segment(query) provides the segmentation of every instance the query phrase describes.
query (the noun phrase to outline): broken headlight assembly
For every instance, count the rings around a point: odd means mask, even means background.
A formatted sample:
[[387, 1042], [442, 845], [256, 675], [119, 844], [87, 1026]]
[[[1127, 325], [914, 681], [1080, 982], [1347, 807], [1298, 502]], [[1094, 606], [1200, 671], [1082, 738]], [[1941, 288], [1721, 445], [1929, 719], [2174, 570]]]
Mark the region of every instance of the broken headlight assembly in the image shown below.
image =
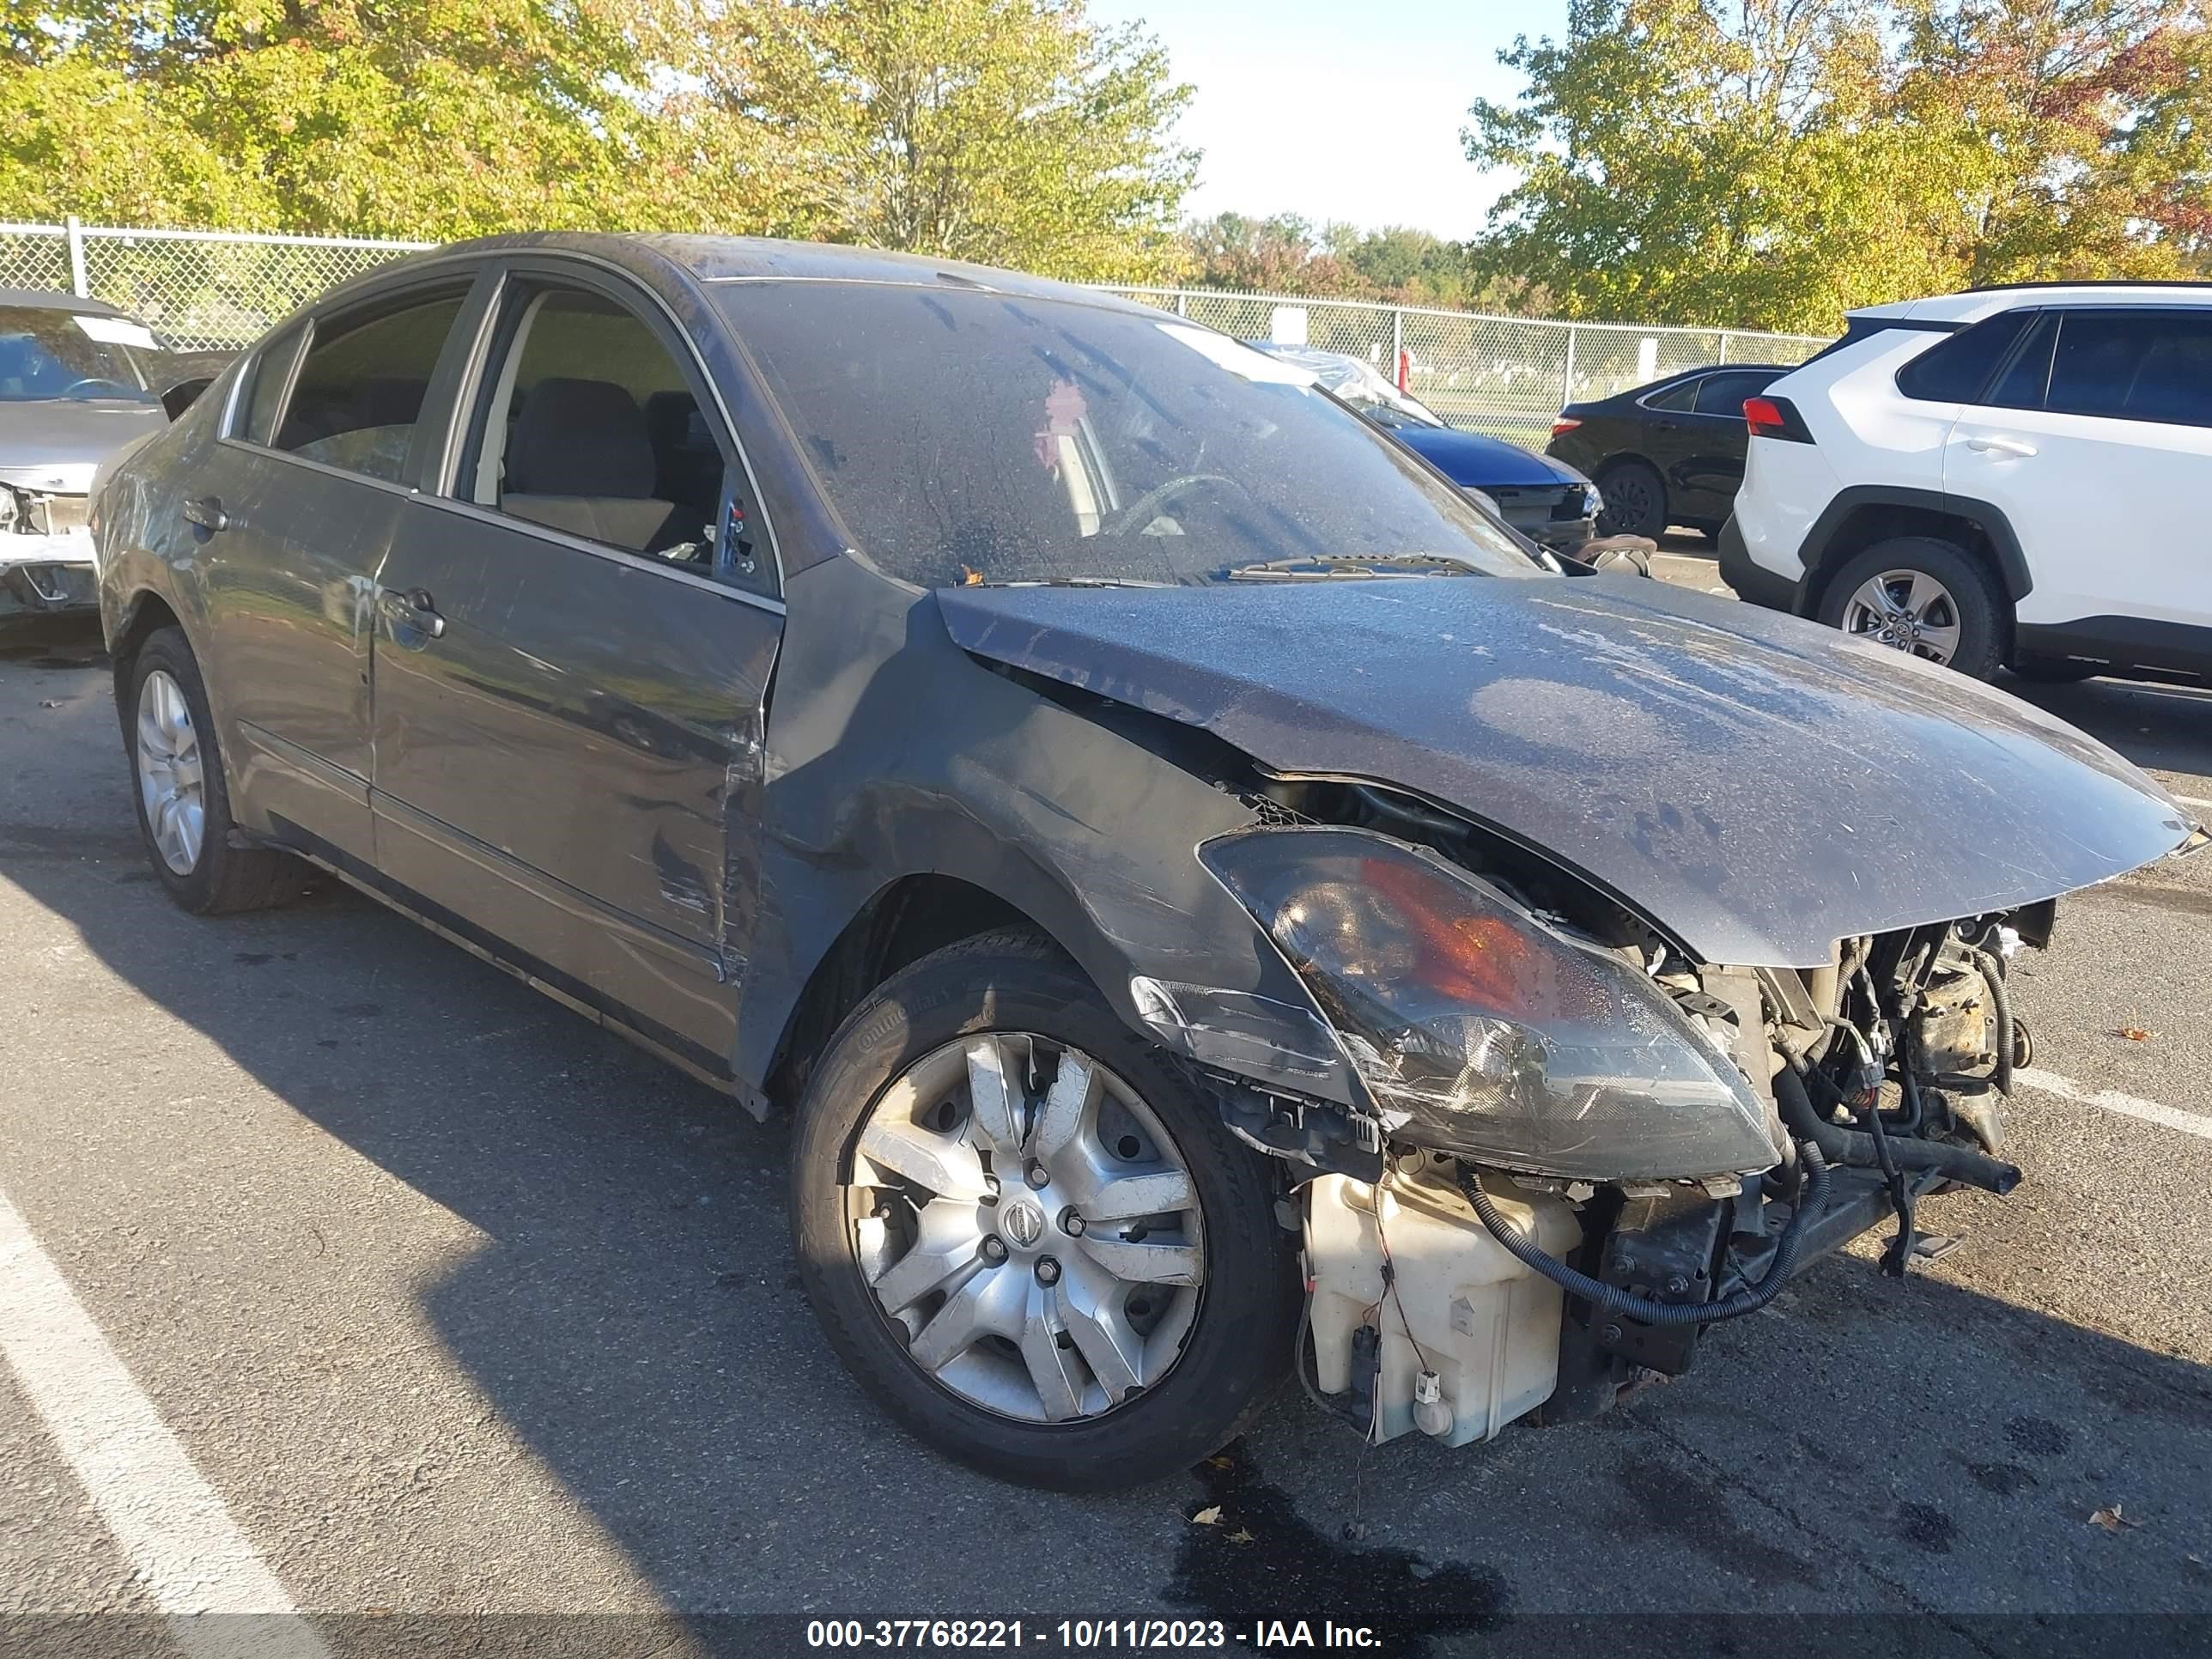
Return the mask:
[[1604, 1182], [1756, 1173], [1777, 1163], [1765, 1110], [1735, 1064], [1624, 956], [1579, 941], [1528, 911], [1489, 884], [1425, 850], [1365, 830], [1294, 828], [1244, 831], [1205, 843], [1200, 860], [1258, 921], [1316, 998], [1394, 1138], [1493, 1165], [1554, 1176]]

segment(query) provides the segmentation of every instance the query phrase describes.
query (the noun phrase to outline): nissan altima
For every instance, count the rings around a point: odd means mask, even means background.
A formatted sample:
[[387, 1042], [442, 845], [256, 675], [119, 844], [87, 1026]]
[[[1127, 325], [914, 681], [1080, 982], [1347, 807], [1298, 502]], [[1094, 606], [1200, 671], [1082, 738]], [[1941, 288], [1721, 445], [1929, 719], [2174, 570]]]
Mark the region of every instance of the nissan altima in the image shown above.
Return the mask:
[[794, 1115], [788, 1211], [797, 1262], [831, 1349], [892, 1416], [942, 1450], [1006, 1478], [1077, 1490], [1150, 1480], [1218, 1448], [1287, 1369], [1357, 1434], [1482, 1441], [1541, 1404], [1547, 1422], [1602, 1413], [1632, 1381], [1692, 1364], [1705, 1330], [1765, 1305], [1807, 1261], [1886, 1223], [1894, 1273], [1919, 1255], [1918, 1206], [1944, 1188], [2011, 1188], [2001, 1104], [2031, 1040], [2005, 989], [2014, 952], [2051, 944], [2057, 898], [2206, 839], [2159, 785], [2078, 732], [1999, 693], [1800, 621], [1628, 576], [1552, 574], [1475, 501], [1289, 363], [1158, 311], [1047, 281], [922, 258], [773, 242], [571, 235], [477, 241], [410, 258], [330, 292], [275, 329], [111, 474], [93, 510], [123, 741], [153, 873], [192, 913], [275, 905], [322, 873], [352, 884], [693, 1073], [755, 1113]]

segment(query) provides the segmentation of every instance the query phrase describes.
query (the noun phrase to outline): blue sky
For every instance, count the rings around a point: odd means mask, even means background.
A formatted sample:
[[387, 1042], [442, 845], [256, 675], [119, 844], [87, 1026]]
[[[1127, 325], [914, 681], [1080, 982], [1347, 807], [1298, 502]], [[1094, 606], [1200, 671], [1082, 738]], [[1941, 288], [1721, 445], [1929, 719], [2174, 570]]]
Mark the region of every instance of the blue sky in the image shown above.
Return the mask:
[[1176, 77], [1195, 87], [1195, 99], [1182, 125], [1184, 142], [1205, 151], [1198, 188], [1187, 204], [1193, 214], [1294, 212], [1316, 222], [1344, 219], [1360, 225], [1409, 224], [1459, 239], [1474, 234], [1505, 179], [1486, 176], [1464, 159], [1457, 136], [1475, 95], [1507, 99], [1517, 89], [1516, 76], [1496, 64], [1496, 53], [1516, 35], [1563, 33], [1566, 0], [1091, 0], [1090, 13], [1101, 22], [1143, 21], [1167, 48]]

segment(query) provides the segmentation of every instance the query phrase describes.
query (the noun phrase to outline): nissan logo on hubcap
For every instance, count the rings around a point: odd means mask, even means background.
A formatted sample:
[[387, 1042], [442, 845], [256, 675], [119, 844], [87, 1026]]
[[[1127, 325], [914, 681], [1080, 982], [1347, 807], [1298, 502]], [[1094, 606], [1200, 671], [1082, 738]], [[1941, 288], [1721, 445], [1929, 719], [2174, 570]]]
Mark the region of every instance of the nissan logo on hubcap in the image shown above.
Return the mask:
[[1012, 1243], [1024, 1249], [1034, 1246], [1042, 1236], [1044, 1222], [1041, 1210], [1034, 1204], [1025, 1200], [1017, 1200], [1001, 1206], [1000, 1222], [1001, 1230]]

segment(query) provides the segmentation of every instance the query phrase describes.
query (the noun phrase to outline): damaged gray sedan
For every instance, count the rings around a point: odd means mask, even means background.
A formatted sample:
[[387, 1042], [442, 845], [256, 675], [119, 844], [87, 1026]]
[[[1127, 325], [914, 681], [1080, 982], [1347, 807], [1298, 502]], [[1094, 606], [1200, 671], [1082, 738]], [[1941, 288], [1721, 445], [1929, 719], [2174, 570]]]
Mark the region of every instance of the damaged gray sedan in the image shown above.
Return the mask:
[[155, 874], [191, 911], [241, 910], [290, 896], [319, 869], [350, 882], [765, 1113], [795, 1114], [789, 1210], [799, 1268], [831, 1346], [891, 1414], [937, 1447], [1002, 1477], [1079, 1490], [1152, 1479], [1221, 1445], [1287, 1366], [1358, 1434], [1480, 1441], [1541, 1405], [1547, 1421], [1600, 1413], [1636, 1378], [1689, 1366], [1704, 1328], [1760, 1307], [1808, 1261], [1887, 1223], [1895, 1272], [1926, 1251], [1922, 1200], [1949, 1186], [2009, 1189], [2002, 1104], [2031, 1040], [2006, 997], [2008, 959], [2052, 942], [2056, 898], [2204, 840], [2172, 799], [2101, 745], [2007, 696], [1797, 621], [1626, 576], [1553, 574], [1429, 465], [1285, 364], [1159, 312], [1025, 276], [890, 255], [763, 242], [560, 235], [469, 244], [388, 266], [289, 319], [116, 471], [94, 509], [121, 726]]

